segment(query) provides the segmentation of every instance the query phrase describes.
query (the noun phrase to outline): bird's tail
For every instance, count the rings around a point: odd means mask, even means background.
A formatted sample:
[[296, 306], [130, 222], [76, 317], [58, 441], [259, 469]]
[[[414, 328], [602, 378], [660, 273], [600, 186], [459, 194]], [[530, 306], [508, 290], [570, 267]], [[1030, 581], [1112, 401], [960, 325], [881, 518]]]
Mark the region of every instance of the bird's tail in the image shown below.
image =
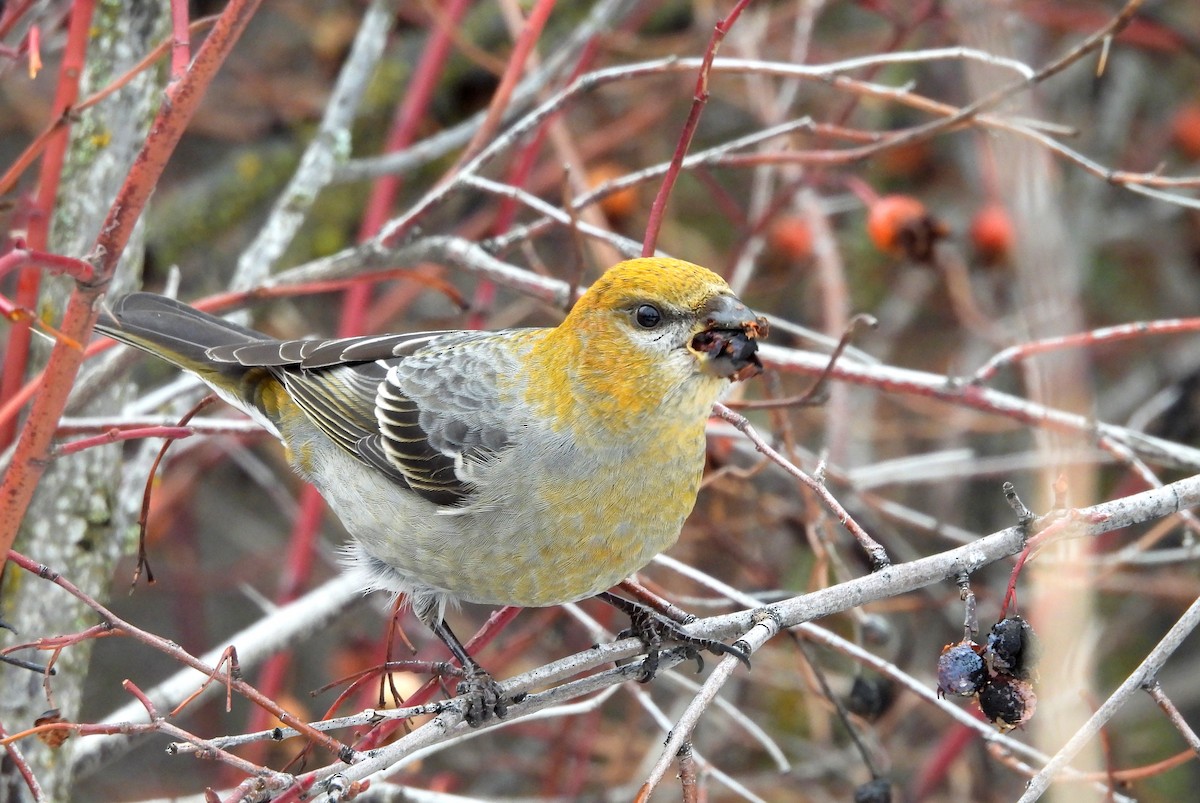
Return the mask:
[[108, 311], [101, 312], [95, 327], [97, 331], [113, 339], [159, 357], [197, 376], [228, 402], [241, 409], [268, 429], [276, 432], [283, 389], [269, 368], [243, 365], [235, 361], [215, 360], [208, 353], [215, 348], [270, 343], [271, 339], [266, 335], [198, 310], [170, 298], [150, 293], [134, 293], [116, 300]]
[[102, 311], [96, 324], [96, 330], [113, 339], [160, 357], [185, 370], [198, 374], [207, 379], [210, 374], [228, 369], [246, 370], [243, 366], [214, 364], [207, 352], [214, 347], [260, 343], [269, 339], [266, 335], [211, 315], [164, 296], [139, 292], [125, 296], [112, 303], [110, 310]]

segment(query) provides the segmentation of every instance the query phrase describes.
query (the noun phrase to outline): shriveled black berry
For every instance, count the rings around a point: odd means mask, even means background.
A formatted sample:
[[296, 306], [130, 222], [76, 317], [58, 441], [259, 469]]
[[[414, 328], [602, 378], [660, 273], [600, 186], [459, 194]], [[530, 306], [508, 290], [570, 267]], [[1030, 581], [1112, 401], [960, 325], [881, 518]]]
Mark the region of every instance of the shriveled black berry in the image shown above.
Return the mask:
[[987, 639], [984, 657], [990, 672], [995, 675], [1007, 675], [1022, 679], [1030, 679], [1042, 652], [1041, 644], [1033, 629], [1026, 620], [1019, 616], [1013, 616], [1004, 619], [994, 625]]
[[872, 673], [855, 677], [849, 694], [845, 700], [846, 707], [850, 712], [860, 716], [869, 721], [877, 720], [890, 706], [895, 698], [895, 685], [890, 679]]
[[1037, 701], [1032, 685], [1028, 680], [1014, 678], [1006, 675], [1000, 675], [990, 678], [979, 692], [978, 701], [981, 710], [987, 719], [1003, 732], [1022, 725], [1029, 721], [1036, 711]]

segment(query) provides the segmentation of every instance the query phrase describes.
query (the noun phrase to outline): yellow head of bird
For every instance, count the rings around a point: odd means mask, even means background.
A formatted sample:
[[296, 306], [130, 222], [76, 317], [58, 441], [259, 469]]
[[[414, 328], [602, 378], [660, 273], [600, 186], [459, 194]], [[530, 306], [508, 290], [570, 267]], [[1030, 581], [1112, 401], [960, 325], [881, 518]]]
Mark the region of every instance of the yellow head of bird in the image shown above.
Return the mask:
[[625, 261], [608, 270], [580, 299], [563, 325], [581, 332], [604, 334], [604, 339], [623, 348], [713, 376], [741, 380], [762, 371], [756, 352], [757, 340], [768, 335], [767, 323], [738, 299], [723, 278], [700, 266], [670, 258], [644, 258]]

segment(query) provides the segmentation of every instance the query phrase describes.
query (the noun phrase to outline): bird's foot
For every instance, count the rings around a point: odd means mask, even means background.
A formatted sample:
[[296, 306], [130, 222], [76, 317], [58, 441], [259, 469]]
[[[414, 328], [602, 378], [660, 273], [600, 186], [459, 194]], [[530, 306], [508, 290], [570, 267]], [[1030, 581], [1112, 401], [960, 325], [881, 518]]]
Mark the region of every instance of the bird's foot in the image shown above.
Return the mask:
[[473, 728], [479, 727], [494, 716], [498, 719], [504, 719], [511, 699], [505, 696], [499, 685], [491, 675], [477, 663], [443, 618], [430, 623], [431, 629], [446, 645], [462, 666], [462, 677], [457, 686], [457, 697], [461, 699], [461, 710], [465, 721]]
[[493, 677], [479, 666], [465, 669], [463, 678], [457, 686], [457, 697], [461, 701], [463, 716], [468, 725], [474, 728], [480, 727], [494, 716], [498, 719], [506, 717], [509, 700]]
[[[619, 638], [636, 637], [647, 646], [647, 655], [642, 664], [638, 680], [644, 684], [652, 680], [658, 671], [660, 655], [665, 644], [676, 645], [685, 657], [696, 661], [698, 672], [703, 670], [702, 652], [707, 651], [719, 655], [732, 655], [749, 668], [750, 664], [748, 651], [737, 645], [729, 645], [717, 640], [693, 636], [684, 631], [682, 625], [645, 606], [614, 595], [606, 594], [600, 597], [630, 615], [631, 627], [619, 634]], [[695, 620], [695, 616], [690, 616], [683, 625]]]

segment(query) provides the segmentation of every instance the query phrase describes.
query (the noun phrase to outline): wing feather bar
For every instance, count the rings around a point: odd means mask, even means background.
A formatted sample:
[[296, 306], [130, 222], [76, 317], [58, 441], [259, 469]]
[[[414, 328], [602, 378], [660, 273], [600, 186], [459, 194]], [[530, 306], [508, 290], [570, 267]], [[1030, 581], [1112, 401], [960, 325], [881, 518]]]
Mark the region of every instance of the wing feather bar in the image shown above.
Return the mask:
[[442, 502], [448, 495], [460, 501], [470, 493], [470, 486], [459, 478], [455, 458], [436, 449], [430, 443], [427, 434], [420, 424], [420, 407], [388, 380], [378, 385], [376, 400], [376, 412], [382, 451], [389, 461], [403, 472], [411, 488], [432, 500]]

